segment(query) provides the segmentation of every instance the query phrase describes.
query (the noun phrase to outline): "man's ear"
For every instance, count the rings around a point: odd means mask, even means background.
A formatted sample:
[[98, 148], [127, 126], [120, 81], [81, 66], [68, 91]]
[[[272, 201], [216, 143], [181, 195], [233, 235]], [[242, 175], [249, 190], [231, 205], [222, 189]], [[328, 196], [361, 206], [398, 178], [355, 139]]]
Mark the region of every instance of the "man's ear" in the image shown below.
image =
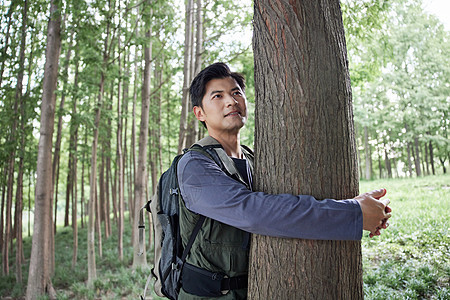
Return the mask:
[[193, 109], [193, 111], [196, 117], [199, 121], [205, 121], [205, 119], [204, 114], [205, 116], [203, 109], [199, 106], [194, 106]]

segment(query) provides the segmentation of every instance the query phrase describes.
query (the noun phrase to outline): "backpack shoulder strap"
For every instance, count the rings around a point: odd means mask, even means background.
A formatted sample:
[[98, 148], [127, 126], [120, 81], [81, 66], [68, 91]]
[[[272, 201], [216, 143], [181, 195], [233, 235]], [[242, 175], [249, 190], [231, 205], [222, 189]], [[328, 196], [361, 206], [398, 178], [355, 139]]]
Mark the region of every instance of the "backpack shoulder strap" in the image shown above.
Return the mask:
[[186, 246], [183, 251], [183, 253], [181, 259], [183, 263], [185, 262], [186, 258], [189, 253], [192, 246], [195, 240], [195, 239], [199, 232], [206, 218], [205, 216], [201, 215], [199, 215], [199, 218], [192, 232], [188, 242]]
[[[212, 159], [218, 164], [220, 168], [226, 172], [229, 176], [236, 179], [247, 186], [249, 188], [247, 184], [237, 169], [233, 160], [228, 155], [221, 145], [217, 140], [210, 136], [206, 136], [206, 137], [200, 140], [190, 147], [187, 151], [192, 150], [200, 152]], [[253, 151], [248, 147], [244, 145], [241, 145], [241, 148], [245, 156], [249, 163], [251, 170], [253, 170]]]

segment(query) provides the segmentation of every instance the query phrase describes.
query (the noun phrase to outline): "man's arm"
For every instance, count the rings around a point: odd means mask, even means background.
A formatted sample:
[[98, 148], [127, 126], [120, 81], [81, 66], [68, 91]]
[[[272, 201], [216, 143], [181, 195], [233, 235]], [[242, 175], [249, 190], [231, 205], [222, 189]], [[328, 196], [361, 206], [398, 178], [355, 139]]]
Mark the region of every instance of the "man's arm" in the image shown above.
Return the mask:
[[250, 191], [242, 184], [226, 175], [213, 161], [202, 154], [191, 151], [183, 156], [178, 165], [178, 178], [182, 195], [187, 208], [196, 213], [201, 214], [224, 223], [252, 233], [282, 237], [329, 240], [358, 240], [362, 238], [363, 220], [363, 214], [357, 199], [351, 199], [339, 201], [328, 199], [317, 201], [313, 196], [283, 194], [275, 195]]

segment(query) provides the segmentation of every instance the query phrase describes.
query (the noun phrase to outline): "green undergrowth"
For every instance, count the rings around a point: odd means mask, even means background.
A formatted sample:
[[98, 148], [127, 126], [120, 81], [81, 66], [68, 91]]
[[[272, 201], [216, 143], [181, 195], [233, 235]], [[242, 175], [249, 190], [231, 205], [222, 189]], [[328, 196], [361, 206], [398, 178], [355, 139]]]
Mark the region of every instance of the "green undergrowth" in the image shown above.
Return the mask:
[[[381, 236], [370, 239], [366, 232], [362, 241], [365, 299], [450, 299], [450, 175], [440, 175], [421, 178], [366, 181], [360, 182], [360, 191], [367, 191], [382, 187], [388, 190], [386, 197], [390, 198], [393, 212], [389, 228], [383, 231]], [[97, 279], [91, 288], [87, 286], [87, 234], [86, 229], [79, 228], [79, 246], [76, 266], [72, 269], [73, 238], [71, 228], [58, 228], [56, 236], [55, 275], [51, 278], [59, 299], [139, 299], [150, 272], [149, 268], [132, 269], [131, 224], [126, 220], [124, 236], [124, 257], [122, 261], [118, 259], [117, 242], [117, 231], [113, 227], [113, 235], [106, 239], [103, 234], [103, 255], [99, 256], [97, 243], [96, 248]], [[31, 245], [31, 238], [24, 238], [24, 255], [27, 261], [23, 266], [23, 284], [16, 283], [14, 262], [15, 254], [13, 250], [10, 257], [11, 264], [10, 275], [0, 277], [0, 299], [23, 299], [25, 293]], [[151, 285], [147, 294], [152, 294], [152, 299], [161, 299], [154, 295]], [[151, 263], [151, 251], [148, 251], [147, 261]]]
[[363, 181], [359, 184], [361, 192], [383, 187], [387, 189], [387, 198], [391, 199], [391, 206], [393, 210], [389, 228], [382, 231], [382, 235], [371, 239], [366, 235], [362, 241], [362, 246], [364, 273], [364, 285], [365, 299], [450, 299], [450, 176], [446, 175], [409, 179], [399, 179], [368, 181]]
[[[87, 283], [87, 229], [79, 228], [77, 264], [72, 268], [73, 244], [72, 228], [58, 228], [55, 240], [55, 272], [52, 278], [52, 283], [57, 293], [57, 299], [138, 299], [142, 293], [150, 271], [149, 267], [135, 269], [131, 268], [133, 256], [131, 241], [131, 225], [125, 221], [123, 260], [119, 260], [118, 253], [117, 230], [113, 225], [112, 234], [107, 240], [103, 231], [102, 244], [102, 257], [98, 252], [98, 238], [96, 234], [96, 264], [97, 278], [90, 287]], [[0, 276], [0, 298], [24, 299], [26, 284], [20, 284], [16, 283], [14, 266], [8, 276]], [[23, 268], [23, 281], [27, 282], [31, 242], [31, 238], [24, 238], [24, 245], [25, 257], [27, 257], [26, 263]], [[151, 251], [148, 251], [148, 262], [151, 262]], [[146, 294], [152, 294], [151, 287]], [[14, 262], [14, 253], [10, 259]], [[152, 299], [160, 299], [154, 295]]]

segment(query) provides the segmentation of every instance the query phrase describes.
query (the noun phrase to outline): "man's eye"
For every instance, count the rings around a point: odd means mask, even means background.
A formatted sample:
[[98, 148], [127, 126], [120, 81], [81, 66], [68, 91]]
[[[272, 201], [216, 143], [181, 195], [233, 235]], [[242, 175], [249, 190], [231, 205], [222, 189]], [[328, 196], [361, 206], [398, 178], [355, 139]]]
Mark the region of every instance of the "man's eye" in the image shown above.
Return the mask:
[[243, 94], [241, 92], [237, 91], [238, 92], [234, 92], [233, 95], [241, 96]]
[[217, 94], [213, 96], [212, 99], [217, 99], [221, 98], [221, 95], [219, 94]]

